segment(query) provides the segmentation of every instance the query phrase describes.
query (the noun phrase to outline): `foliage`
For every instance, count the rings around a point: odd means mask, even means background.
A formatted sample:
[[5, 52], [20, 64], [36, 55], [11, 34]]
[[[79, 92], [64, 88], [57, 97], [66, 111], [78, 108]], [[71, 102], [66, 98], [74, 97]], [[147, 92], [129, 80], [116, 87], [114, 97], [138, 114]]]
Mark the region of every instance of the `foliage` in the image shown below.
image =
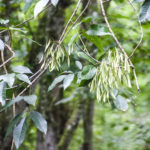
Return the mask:
[[[32, 120], [36, 127], [46, 135], [48, 128], [47, 123], [42, 114], [36, 111], [37, 96], [39, 91], [34, 94], [29, 94], [25, 93], [41, 76], [46, 71], [51, 74], [57, 71], [57, 77], [50, 83], [47, 92], [51, 93], [56, 87], [63, 88], [65, 97], [56, 102], [55, 106], [70, 104], [74, 105], [74, 99], [78, 102], [77, 98], [80, 94], [81, 99], [85, 99], [90, 96], [100, 102], [108, 102], [105, 104], [96, 103], [94, 122], [94, 145], [96, 150], [101, 149], [105, 150], [110, 148], [119, 150], [126, 149], [126, 145], [130, 145], [128, 149], [144, 149], [149, 143], [149, 116], [144, 116], [145, 120], [141, 123], [138, 119], [138, 115], [143, 120], [141, 116], [148, 112], [149, 106], [148, 102], [149, 82], [148, 74], [150, 69], [149, 66], [149, 53], [148, 55], [149, 42], [150, 0], [135, 0], [133, 4], [136, 8], [140, 9], [140, 19], [138, 20], [142, 25], [145, 36], [144, 36], [142, 45], [137, 50], [136, 54], [131, 58], [122, 53], [113, 39], [113, 35], [109, 30], [97, 11], [79, 22], [75, 22], [74, 27], [70, 25], [66, 26], [68, 28], [70, 27], [71, 31], [67, 29], [60, 37], [59, 41], [53, 41], [53, 39], [49, 39], [41, 55], [40, 53], [38, 62], [41, 68], [34, 74], [34, 65], [30, 64], [24, 65], [27, 60], [26, 54], [30, 53], [31, 45], [33, 44], [41, 45], [39, 41], [35, 41], [33, 35], [29, 32], [33, 27], [33, 34], [37, 29], [37, 24], [40, 24], [40, 14], [53, 5], [57, 9], [58, 0], [42, 0], [36, 1], [30, 0], [25, 3], [21, 2], [20, 6], [23, 11], [16, 10], [14, 13], [18, 13], [19, 16], [17, 21], [12, 21], [16, 16], [12, 13], [9, 19], [3, 17], [0, 21], [1, 27], [1, 32], [9, 31], [13, 36], [17, 35], [22, 38], [22, 44], [18, 43], [18, 39], [12, 38], [12, 44], [13, 48], [17, 54], [17, 49], [21, 49], [13, 60], [11, 62], [11, 66], [8, 73], [5, 67], [8, 62], [1, 66], [5, 72], [0, 75], [0, 100], [1, 106], [0, 113], [2, 113], [18, 103], [25, 102], [28, 106], [18, 114], [11, 120], [6, 133], [6, 137], [13, 133], [13, 137], [16, 148], [18, 149], [25, 139], [26, 133], [28, 134], [29, 122]], [[108, 11], [109, 18], [112, 29], [122, 44], [128, 55], [132, 52], [138, 39], [139, 29], [137, 22], [132, 18], [134, 14], [133, 10], [128, 8], [127, 2], [123, 1], [112, 1]], [[70, 150], [79, 149], [82, 143], [82, 128], [83, 124], [81, 121], [70, 145]], [[135, 79], [135, 74], [130, 70], [134, 68], [130, 65], [130, 60], [132, 61], [136, 70], [139, 83], [142, 93], [137, 97]], [[3, 54], [6, 50], [13, 51], [7, 45], [6, 39], [0, 38], [0, 49], [3, 64]], [[24, 22], [35, 19], [35, 21], [21, 27], [15, 24], [22, 22], [32, 10], [32, 17]], [[134, 103], [135, 97], [140, 106], [134, 111]], [[91, 93], [85, 93], [83, 89], [78, 87], [89, 87]], [[86, 25], [87, 29], [82, 30], [82, 26]], [[16, 6], [16, 2], [11, 2]], [[120, 2], [124, 3], [122, 7]], [[116, 9], [116, 7], [121, 7], [120, 9]], [[146, 73], [142, 75], [141, 71]], [[71, 95], [69, 90], [73, 91]], [[35, 59], [36, 56], [31, 56]], [[112, 110], [109, 109], [112, 105]], [[24, 55], [20, 52], [23, 51]], [[43, 45], [40, 47], [43, 49]], [[24, 92], [26, 96], [23, 96]], [[100, 21], [102, 22], [100, 26]], [[101, 144], [96, 144], [100, 142]]]

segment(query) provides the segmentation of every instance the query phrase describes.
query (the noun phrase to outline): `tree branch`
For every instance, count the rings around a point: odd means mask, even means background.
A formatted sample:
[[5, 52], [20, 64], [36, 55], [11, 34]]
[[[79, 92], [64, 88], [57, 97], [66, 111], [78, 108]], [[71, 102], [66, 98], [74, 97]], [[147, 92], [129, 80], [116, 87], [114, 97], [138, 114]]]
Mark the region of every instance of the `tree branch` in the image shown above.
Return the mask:
[[135, 69], [135, 68], [127, 54], [119, 41], [115, 35], [110, 25], [108, 20], [104, 9], [103, 2], [102, 0], [99, 0], [101, 9], [102, 10], [102, 14], [106, 23], [107, 26], [109, 30], [112, 35], [112, 36], [120, 49], [124, 55], [126, 57], [127, 57], [129, 63], [133, 71], [134, 79], [135, 77], [136, 87], [139, 94], [140, 91], [138, 83], [136, 74]]
[[130, 4], [134, 11], [136, 15], [140, 29], [141, 35], [140, 36], [140, 40], [134, 49], [129, 57], [130, 58], [133, 56], [137, 49], [141, 44], [143, 39], [143, 29], [140, 21], [139, 16], [137, 13], [137, 10], [136, 9], [130, 0], [127, 0], [129, 4]]

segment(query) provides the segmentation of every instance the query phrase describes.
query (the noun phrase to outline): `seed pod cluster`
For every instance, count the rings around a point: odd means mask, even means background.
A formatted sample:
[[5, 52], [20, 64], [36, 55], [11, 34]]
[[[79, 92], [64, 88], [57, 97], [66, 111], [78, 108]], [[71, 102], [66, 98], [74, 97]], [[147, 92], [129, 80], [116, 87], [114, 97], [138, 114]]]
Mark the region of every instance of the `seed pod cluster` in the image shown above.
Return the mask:
[[109, 101], [110, 96], [113, 96], [114, 98], [113, 91], [114, 89], [118, 89], [121, 84], [126, 84], [130, 87], [131, 87], [130, 76], [130, 66], [128, 62], [128, 58], [126, 57], [116, 49], [115, 52], [109, 51], [107, 56], [102, 60], [100, 65], [97, 68], [96, 74], [91, 83], [89, 84], [91, 93], [92, 92], [96, 92], [96, 96], [98, 101], [101, 101], [106, 102], [108, 99]]
[[46, 46], [45, 49], [43, 58], [41, 68], [42, 69], [48, 66], [49, 66], [49, 68], [50, 72], [54, 70], [55, 69], [59, 70], [59, 69], [61, 65], [61, 61], [64, 61], [65, 55], [64, 51], [61, 46], [55, 44], [50, 42], [51, 41], [49, 41]]

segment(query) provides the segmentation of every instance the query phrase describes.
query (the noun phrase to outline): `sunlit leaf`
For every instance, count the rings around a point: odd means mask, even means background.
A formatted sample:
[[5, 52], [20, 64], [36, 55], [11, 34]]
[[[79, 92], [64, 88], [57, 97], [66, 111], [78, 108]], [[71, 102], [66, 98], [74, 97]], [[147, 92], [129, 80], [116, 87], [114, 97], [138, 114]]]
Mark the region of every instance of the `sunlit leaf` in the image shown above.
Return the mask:
[[25, 102], [28, 102], [26, 103], [33, 105], [34, 107], [37, 99], [37, 96], [35, 95], [31, 95], [29, 96], [24, 96], [23, 98]]
[[23, 74], [25, 73], [26, 74], [32, 74], [31, 70], [27, 67], [23, 66], [19, 66], [21, 65], [12, 67], [12, 70], [15, 72]]
[[0, 51], [4, 51], [4, 47], [5, 47], [4, 43], [0, 38]]
[[128, 109], [128, 104], [127, 100], [123, 97], [119, 95], [118, 95], [114, 101], [115, 106], [120, 110], [125, 111]]
[[2, 105], [3, 107], [5, 105], [6, 101], [6, 85], [7, 87], [6, 82], [2, 81], [4, 82], [0, 82], [0, 102]]
[[29, 84], [31, 84], [31, 82], [28, 77], [27, 75], [23, 74], [17, 74], [16, 77], [20, 80], [25, 82]]
[[140, 13], [140, 21], [143, 22], [150, 21], [150, 0], [145, 0], [141, 8]]
[[64, 90], [68, 87], [69, 87], [72, 82], [74, 78], [74, 74], [68, 74], [70, 75], [66, 75], [66, 77], [64, 79], [63, 84]]
[[76, 61], [75, 63], [77, 67], [81, 70], [82, 69], [82, 65], [80, 61]]
[[8, 20], [0, 19], [0, 24], [5, 24], [9, 23], [9, 20], [7, 19]]
[[58, 4], [59, 0], [51, 0], [51, 3], [55, 6]]
[[33, 111], [30, 113], [30, 115], [37, 128], [42, 132], [46, 134], [47, 132], [47, 122], [39, 112]]
[[63, 81], [66, 76], [67, 75], [62, 75], [58, 77], [54, 79], [54, 80], [50, 86], [49, 85], [48, 91], [50, 91], [59, 83]]
[[35, 19], [38, 15], [48, 3], [50, 1], [48, 0], [40, 0], [36, 5], [34, 9], [34, 17]]
[[18, 149], [21, 144], [23, 143], [26, 133], [27, 127], [26, 122], [26, 118], [23, 118], [20, 122], [15, 128], [13, 132], [13, 137], [16, 148]]
[[11, 74], [1, 75], [0, 78], [0, 80], [2, 80], [6, 82], [9, 86], [10, 87], [12, 87], [14, 83], [15, 79], [15, 74], [13, 73]]

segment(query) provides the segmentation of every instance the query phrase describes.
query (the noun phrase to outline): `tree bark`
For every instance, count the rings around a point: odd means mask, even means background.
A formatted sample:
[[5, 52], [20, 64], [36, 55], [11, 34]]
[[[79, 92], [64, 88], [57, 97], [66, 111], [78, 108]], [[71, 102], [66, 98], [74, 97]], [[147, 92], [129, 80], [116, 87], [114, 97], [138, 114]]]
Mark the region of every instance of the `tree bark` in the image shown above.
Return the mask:
[[69, 145], [71, 141], [75, 131], [77, 129], [79, 122], [83, 116], [84, 104], [85, 101], [83, 100], [81, 100], [78, 105], [77, 108], [74, 108], [74, 113], [73, 111], [72, 115], [69, 120], [66, 126], [65, 125], [65, 129], [63, 135], [62, 135], [60, 140], [58, 146], [57, 150], [68, 150]]
[[90, 100], [89, 98], [86, 102], [86, 105], [84, 117], [84, 123], [83, 121], [84, 131], [84, 137], [83, 150], [94, 150], [93, 145], [93, 124], [94, 108], [94, 100], [90, 98]]
[[[82, 150], [94, 150], [93, 145], [93, 125], [94, 109], [94, 101], [91, 97], [90, 94], [88, 96], [88, 98], [85, 103], [85, 108], [83, 118], [83, 123], [84, 137], [84, 141], [82, 146]], [[92, 0], [92, 5], [87, 9], [85, 15], [84, 13], [84, 17], [86, 17], [90, 15], [91, 16], [94, 11], [98, 9], [97, 4], [97, 0]], [[87, 3], [87, 0], [84, 0], [83, 3], [83, 9], [84, 9]], [[87, 25], [86, 24], [82, 25], [82, 27], [84, 30], [87, 30]], [[90, 93], [89, 88], [87, 86], [87, 91], [86, 93]], [[89, 49], [92, 49], [91, 45], [90, 47], [89, 45]]]

